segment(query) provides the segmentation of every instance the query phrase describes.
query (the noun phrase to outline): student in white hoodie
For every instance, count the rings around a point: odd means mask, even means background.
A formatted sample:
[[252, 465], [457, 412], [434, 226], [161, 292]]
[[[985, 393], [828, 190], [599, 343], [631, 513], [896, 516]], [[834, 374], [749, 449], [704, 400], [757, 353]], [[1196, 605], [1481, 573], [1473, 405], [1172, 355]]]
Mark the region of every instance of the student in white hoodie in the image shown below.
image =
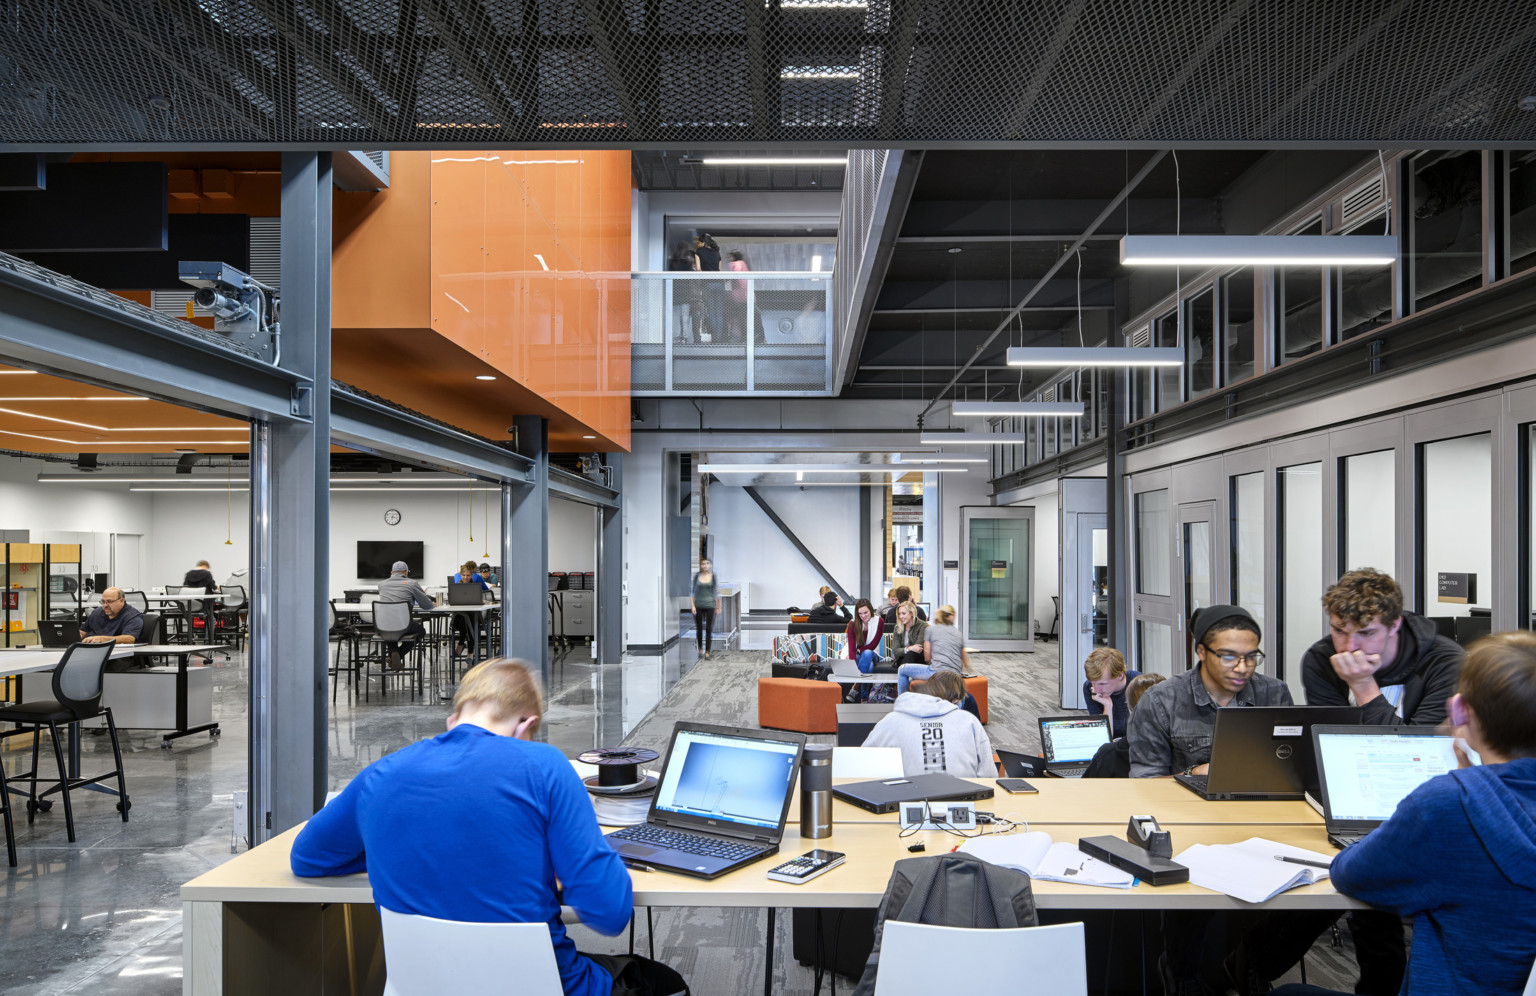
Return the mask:
[[960, 777], [988, 777], [997, 775], [992, 746], [985, 730], [977, 719], [958, 705], [965, 694], [964, 679], [954, 671], [937, 671], [922, 685], [898, 696], [891, 712], [878, 722], [862, 746], [869, 747], [899, 747], [902, 752], [904, 774], [946, 773]]

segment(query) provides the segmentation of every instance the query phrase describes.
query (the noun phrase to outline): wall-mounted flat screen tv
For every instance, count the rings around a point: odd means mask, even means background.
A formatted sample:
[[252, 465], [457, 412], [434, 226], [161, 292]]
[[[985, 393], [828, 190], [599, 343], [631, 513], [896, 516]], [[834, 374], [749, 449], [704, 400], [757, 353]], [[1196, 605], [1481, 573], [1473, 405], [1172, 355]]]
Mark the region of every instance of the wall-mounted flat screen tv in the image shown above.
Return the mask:
[[397, 561], [403, 561], [409, 566], [410, 576], [418, 579], [424, 576], [424, 541], [367, 541], [359, 540], [357, 544], [357, 578], [361, 580], [380, 580], [389, 577], [392, 564]]

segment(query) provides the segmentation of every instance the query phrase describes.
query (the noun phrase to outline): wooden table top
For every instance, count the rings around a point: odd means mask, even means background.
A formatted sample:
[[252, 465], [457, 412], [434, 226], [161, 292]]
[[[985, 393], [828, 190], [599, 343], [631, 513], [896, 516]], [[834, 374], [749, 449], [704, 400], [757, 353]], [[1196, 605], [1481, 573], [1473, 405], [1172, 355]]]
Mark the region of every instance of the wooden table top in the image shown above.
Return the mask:
[[[780, 853], [709, 882], [664, 872], [631, 872], [637, 906], [789, 907], [874, 907], [883, 895], [895, 861], [910, 856], [909, 845], [922, 841], [929, 855], [943, 853], [961, 843], [956, 836], [938, 831], [920, 832], [901, 839], [893, 827], [870, 824], [842, 824], [829, 837], [814, 841], [802, 839], [795, 824], [787, 828]], [[366, 874], [316, 879], [299, 879], [289, 870], [289, 853], [299, 828], [294, 828], [183, 885], [180, 896], [186, 902], [373, 903], [372, 891]], [[1155, 887], [1140, 884], [1129, 891], [1038, 880], [1032, 887], [1040, 908], [1092, 909], [1253, 908], [1247, 904], [1190, 884]], [[1321, 827], [1235, 825], [1186, 827], [1174, 830], [1175, 853], [1194, 843], [1234, 843], [1256, 836], [1325, 852], [1332, 850]], [[844, 865], [803, 885], [793, 885], [767, 880], [766, 870], [813, 847], [842, 851], [848, 855]], [[1361, 907], [1325, 883], [1289, 891], [1264, 905], [1268, 908], [1304, 909]], [[1074, 841], [1083, 836], [1117, 834], [1124, 829], [1098, 823], [1044, 827], [1056, 841]]]

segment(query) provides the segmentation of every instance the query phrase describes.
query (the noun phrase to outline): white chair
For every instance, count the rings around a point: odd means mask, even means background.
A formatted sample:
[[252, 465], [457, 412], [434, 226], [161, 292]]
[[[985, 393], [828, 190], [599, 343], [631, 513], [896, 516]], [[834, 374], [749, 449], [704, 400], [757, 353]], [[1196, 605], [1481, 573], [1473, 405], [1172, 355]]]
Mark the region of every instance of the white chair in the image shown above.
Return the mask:
[[[443, 993], [485, 994], [516, 991], [520, 996], [562, 996], [563, 991], [548, 927], [545, 923], [489, 923], [448, 921], [418, 915], [402, 914], [380, 907], [387, 976], [383, 996], [438, 996]], [[515, 966], [515, 975], [509, 976], [509, 966]]]
[[900, 747], [834, 747], [832, 771], [833, 778], [903, 778], [904, 771]]
[[922, 996], [955, 988], [958, 977], [968, 992], [1005, 992], [1019, 996], [1087, 996], [1084, 929], [1082, 922], [1048, 926], [998, 929], [959, 928], [887, 920], [884, 925], [874, 996]]

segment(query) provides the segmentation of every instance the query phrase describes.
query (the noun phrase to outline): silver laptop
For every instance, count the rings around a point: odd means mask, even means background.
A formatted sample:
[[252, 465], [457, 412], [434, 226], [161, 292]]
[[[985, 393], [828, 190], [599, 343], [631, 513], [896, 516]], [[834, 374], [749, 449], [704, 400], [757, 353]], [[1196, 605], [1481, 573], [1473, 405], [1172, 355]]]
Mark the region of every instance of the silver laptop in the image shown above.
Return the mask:
[[1040, 717], [1039, 724], [1046, 775], [1071, 778], [1081, 777], [1099, 748], [1110, 741], [1109, 721], [1107, 715], [1091, 716]]
[[646, 823], [609, 833], [606, 838], [627, 865], [711, 879], [778, 852], [788, 808], [806, 738], [798, 733], [734, 728], [679, 722], [676, 727]]
[[1341, 849], [1359, 841], [1392, 815], [1402, 799], [1427, 780], [1457, 768], [1453, 737], [1438, 734], [1434, 728], [1409, 726], [1358, 726], [1314, 725], [1311, 730], [1318, 766], [1324, 819], [1330, 842]]

